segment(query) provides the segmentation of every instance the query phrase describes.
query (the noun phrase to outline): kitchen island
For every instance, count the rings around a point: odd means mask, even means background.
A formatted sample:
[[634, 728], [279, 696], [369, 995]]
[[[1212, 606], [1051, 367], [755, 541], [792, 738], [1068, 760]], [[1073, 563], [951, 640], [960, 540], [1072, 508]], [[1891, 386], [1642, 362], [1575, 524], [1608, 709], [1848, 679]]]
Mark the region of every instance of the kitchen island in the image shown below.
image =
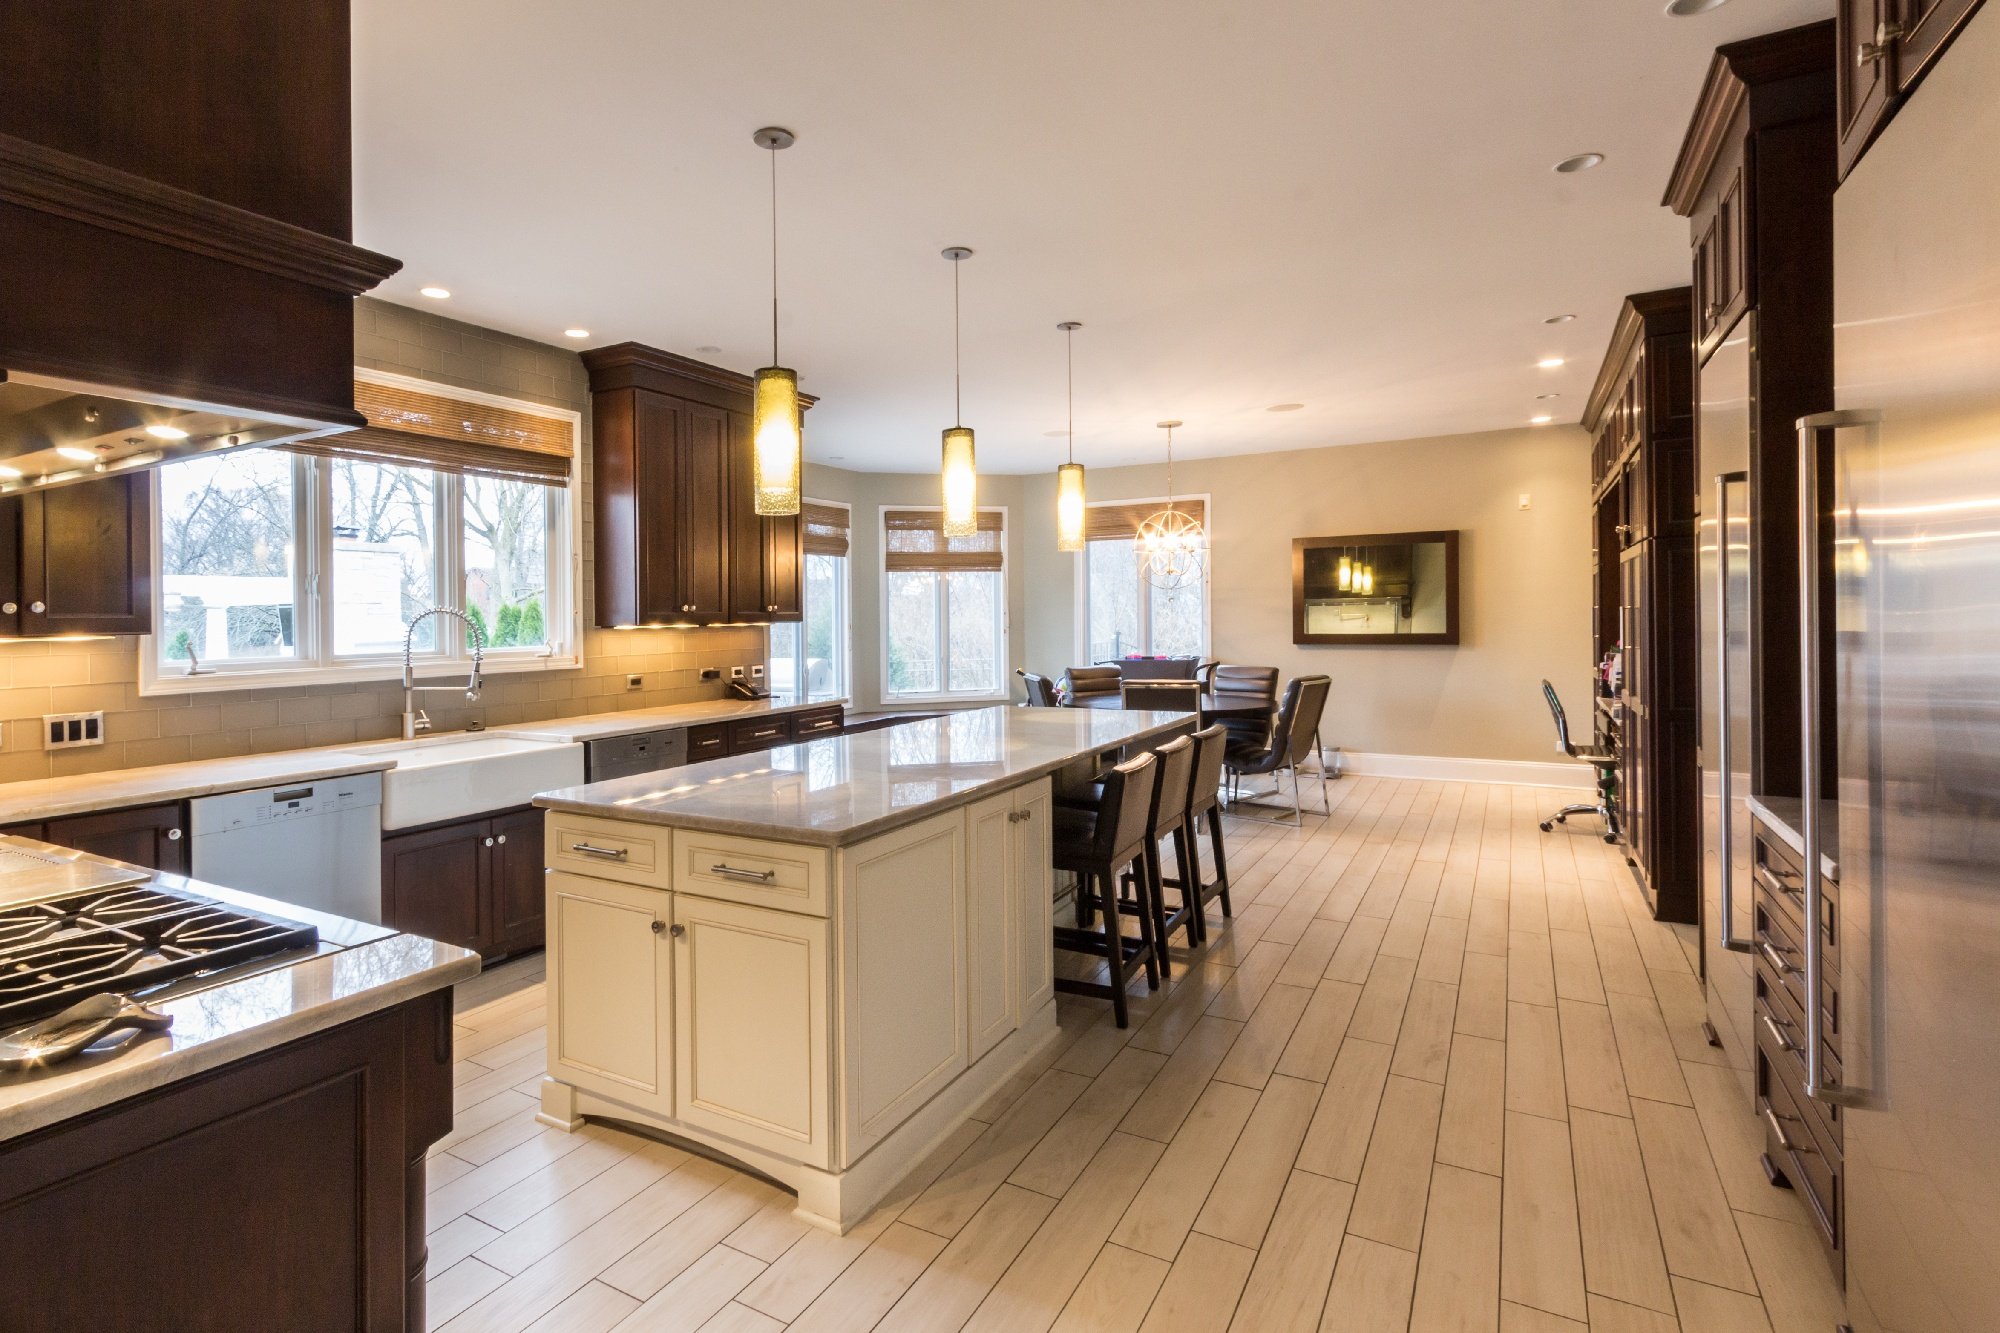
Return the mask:
[[540, 795], [547, 813], [548, 1061], [540, 1119], [569, 1130], [591, 1117], [627, 1122], [686, 1139], [796, 1190], [800, 1218], [842, 1232], [856, 1223], [988, 1094], [1057, 1037], [1053, 985], [1051, 829], [1055, 787], [1088, 777], [1108, 754], [1191, 728], [1188, 714], [994, 707]]

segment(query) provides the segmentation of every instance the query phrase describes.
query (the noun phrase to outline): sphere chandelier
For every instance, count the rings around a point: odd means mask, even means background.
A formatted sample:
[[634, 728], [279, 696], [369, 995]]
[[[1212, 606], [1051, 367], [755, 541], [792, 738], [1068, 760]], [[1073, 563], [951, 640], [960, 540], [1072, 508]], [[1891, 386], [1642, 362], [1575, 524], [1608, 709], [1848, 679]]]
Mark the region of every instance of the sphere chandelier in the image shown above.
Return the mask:
[[1196, 585], [1205, 577], [1208, 536], [1200, 519], [1176, 506], [1173, 490], [1172, 465], [1172, 431], [1184, 423], [1173, 420], [1156, 423], [1166, 432], [1167, 494], [1165, 506], [1141, 522], [1135, 541], [1141, 577], [1154, 588], [1169, 591]]

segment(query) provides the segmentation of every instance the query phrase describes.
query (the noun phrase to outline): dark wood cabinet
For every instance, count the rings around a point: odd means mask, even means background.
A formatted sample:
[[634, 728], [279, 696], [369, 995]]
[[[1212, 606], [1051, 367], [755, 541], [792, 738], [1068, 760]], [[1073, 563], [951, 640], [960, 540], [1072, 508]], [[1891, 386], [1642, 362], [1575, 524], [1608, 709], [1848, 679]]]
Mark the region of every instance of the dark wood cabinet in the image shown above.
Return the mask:
[[[1695, 921], [1699, 899], [1697, 731], [1698, 704], [1692, 401], [1694, 311], [1690, 287], [1628, 296], [1583, 416], [1594, 437], [1593, 460], [1603, 469], [1594, 486], [1598, 606], [1595, 622], [1598, 656], [1622, 649], [1622, 684], [1616, 701], [1619, 762], [1614, 800], [1627, 857], [1658, 919]], [[1615, 610], [1603, 606], [1606, 597], [1616, 597]]]
[[500, 814], [385, 834], [382, 840], [382, 921], [396, 929], [472, 949], [490, 958], [541, 948], [544, 940], [543, 822], [540, 810], [523, 807]]
[[717, 758], [727, 757], [731, 752], [729, 726], [725, 723], [713, 723], [693, 726], [688, 729], [686, 744], [686, 761], [691, 764]]
[[1836, 0], [1837, 37], [1834, 68], [1838, 119], [1838, 173], [1844, 178], [1980, 4], [1982, 0]]
[[792, 736], [795, 741], [802, 741], [840, 734], [844, 728], [844, 706], [836, 704], [820, 708], [804, 710], [792, 715]]
[[753, 753], [789, 744], [793, 739], [793, 720], [790, 714], [783, 714], [736, 720], [730, 724], [730, 745], [732, 754]]
[[802, 524], [798, 516], [760, 517], [754, 511], [750, 422], [751, 378], [629, 342], [584, 353], [593, 388], [593, 462], [596, 624], [606, 628], [653, 624], [764, 623], [801, 620]]
[[189, 846], [185, 804], [180, 802], [164, 802], [143, 806], [59, 817], [43, 821], [8, 826], [0, 832], [17, 835], [159, 871], [180, 874], [189, 873]]
[[152, 632], [152, 588], [150, 476], [133, 474], [0, 499], [0, 634], [34, 636], [69, 634], [143, 634]]
[[334, 1329], [419, 1333], [426, 1325], [426, 1149], [451, 1129], [451, 990], [445, 989], [0, 1144], [0, 1247], [10, 1257], [5, 1326], [63, 1333], [91, 1330]]

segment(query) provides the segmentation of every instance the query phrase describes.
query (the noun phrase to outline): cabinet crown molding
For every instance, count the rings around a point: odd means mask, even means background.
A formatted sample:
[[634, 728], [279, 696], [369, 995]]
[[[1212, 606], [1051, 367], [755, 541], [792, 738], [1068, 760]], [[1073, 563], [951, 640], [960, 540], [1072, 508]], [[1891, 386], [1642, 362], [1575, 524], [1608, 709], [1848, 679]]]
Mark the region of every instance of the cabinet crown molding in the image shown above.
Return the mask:
[[1610, 344], [1588, 398], [1581, 423], [1585, 430], [1595, 434], [1615, 393], [1622, 382], [1632, 355], [1642, 338], [1692, 333], [1692, 288], [1685, 286], [1627, 296], [1621, 308]]
[[[580, 356], [589, 374], [592, 390], [638, 387], [666, 393], [684, 392], [688, 382], [749, 395], [754, 383], [754, 377], [633, 341], [584, 350]], [[817, 402], [817, 396], [801, 392], [799, 398], [802, 407], [809, 408]]]
[[[1772, 108], [1774, 121], [1822, 113], [1835, 97], [1831, 76], [1836, 54], [1833, 20], [1824, 21], [1721, 46], [1714, 53], [1661, 203], [1683, 218], [1692, 214], [1719, 157], [1734, 136], [1736, 119], [1773, 87], [1798, 80], [1798, 97], [1784, 99], [1798, 105]], [[1751, 114], [1761, 118], [1761, 104]]]

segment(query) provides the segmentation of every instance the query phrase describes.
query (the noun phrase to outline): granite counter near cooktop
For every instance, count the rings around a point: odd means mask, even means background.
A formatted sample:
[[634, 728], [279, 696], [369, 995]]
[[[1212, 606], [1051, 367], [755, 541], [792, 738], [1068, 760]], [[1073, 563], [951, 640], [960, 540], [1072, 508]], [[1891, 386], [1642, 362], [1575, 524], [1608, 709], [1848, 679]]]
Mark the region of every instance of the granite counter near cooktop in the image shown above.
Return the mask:
[[1026, 708], [995, 706], [662, 771], [544, 793], [535, 802], [546, 808], [610, 819], [828, 847], [846, 846], [936, 813], [1026, 783], [1131, 743], [1148, 741], [1194, 725], [1193, 715], [1175, 712]]

